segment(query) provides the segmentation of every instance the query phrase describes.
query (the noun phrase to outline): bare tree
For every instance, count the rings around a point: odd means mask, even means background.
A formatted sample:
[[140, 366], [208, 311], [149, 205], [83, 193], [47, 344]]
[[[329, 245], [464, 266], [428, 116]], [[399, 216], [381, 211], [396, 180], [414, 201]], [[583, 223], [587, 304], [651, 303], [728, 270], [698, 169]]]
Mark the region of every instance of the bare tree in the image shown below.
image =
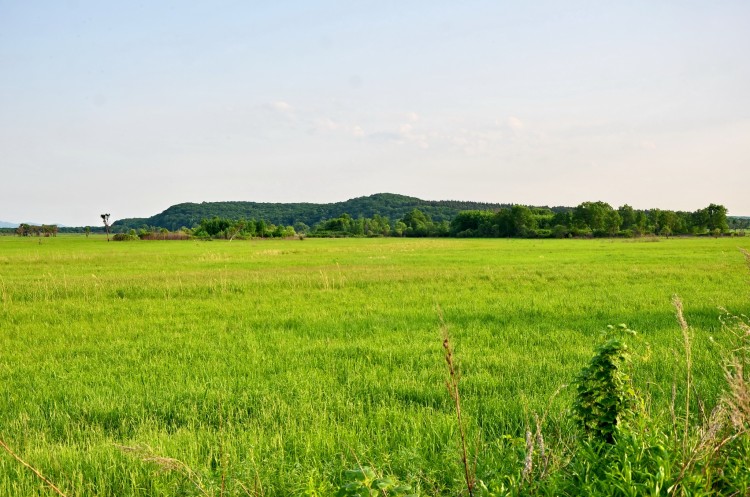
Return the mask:
[[110, 241], [109, 238], [110, 227], [109, 222], [110, 215], [111, 214], [107, 213], [105, 214], [101, 214], [100, 217], [102, 218], [105, 228], [107, 236], [107, 241]]

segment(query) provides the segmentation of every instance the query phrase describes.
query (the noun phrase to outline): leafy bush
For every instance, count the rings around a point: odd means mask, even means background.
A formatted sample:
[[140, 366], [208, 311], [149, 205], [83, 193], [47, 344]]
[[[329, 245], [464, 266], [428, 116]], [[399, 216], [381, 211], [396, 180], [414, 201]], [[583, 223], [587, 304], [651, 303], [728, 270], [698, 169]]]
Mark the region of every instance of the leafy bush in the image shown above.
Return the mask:
[[115, 241], [132, 241], [139, 240], [139, 237], [133, 234], [127, 233], [119, 233], [114, 235], [113, 234], [112, 240]]
[[372, 468], [366, 466], [353, 470], [346, 471], [347, 483], [339, 489], [336, 495], [339, 497], [377, 497], [387, 495], [393, 496], [416, 497], [411, 487], [401, 483], [392, 476], [379, 477]]
[[630, 414], [635, 401], [635, 393], [625, 367], [630, 360], [630, 353], [626, 344], [620, 335], [626, 333], [635, 334], [622, 323], [618, 328], [609, 327], [610, 337], [597, 348], [594, 356], [587, 367], [583, 369], [576, 380], [577, 389], [576, 398], [573, 408], [577, 420], [586, 433], [603, 442], [612, 443], [619, 426]]
[[[631, 353], [624, 338], [635, 333], [625, 325], [610, 327], [605, 339], [576, 380], [576, 396], [573, 408], [574, 416], [584, 435], [568, 446], [563, 440], [554, 441], [541, 449], [535, 448], [534, 440], [544, 443], [539, 423], [535, 437], [527, 430], [526, 451], [510, 450], [507, 457], [515, 464], [516, 470], [505, 467], [486, 485], [481, 482], [478, 487], [483, 497], [535, 495], [594, 495], [623, 496], [657, 495], [701, 496], [718, 495], [750, 495], [750, 404], [750, 324], [747, 319], [731, 316], [724, 320], [725, 326], [736, 338], [726, 354], [724, 370], [728, 388], [718, 405], [699, 423], [694, 423], [689, 411], [677, 415], [673, 404], [668, 417], [664, 412], [653, 417], [643, 408], [632, 386], [627, 369], [631, 363]], [[674, 302], [685, 342], [688, 388], [691, 383], [691, 332], [682, 315], [682, 304], [676, 297]], [[551, 454], [550, 445], [560, 451], [554, 458]]]

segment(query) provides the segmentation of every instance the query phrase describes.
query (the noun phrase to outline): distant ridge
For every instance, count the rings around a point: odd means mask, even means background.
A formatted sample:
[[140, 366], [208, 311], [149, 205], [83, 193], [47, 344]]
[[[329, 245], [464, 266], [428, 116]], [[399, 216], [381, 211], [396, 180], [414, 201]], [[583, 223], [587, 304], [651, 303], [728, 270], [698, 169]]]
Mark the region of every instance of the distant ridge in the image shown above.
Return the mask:
[[461, 210], [495, 210], [512, 205], [506, 204], [450, 200], [432, 201], [390, 193], [379, 193], [373, 195], [355, 198], [341, 202], [323, 204], [311, 203], [264, 203], [237, 201], [229, 202], [182, 203], [172, 206], [160, 213], [148, 218], [131, 218], [119, 220], [113, 223], [113, 228], [123, 229], [138, 228], [144, 225], [176, 230], [182, 227], [192, 227], [198, 224], [202, 219], [211, 218], [215, 216], [233, 219], [260, 219], [279, 225], [292, 225], [298, 221], [311, 226], [325, 219], [334, 218], [346, 213], [355, 218], [360, 217], [370, 218], [377, 214], [393, 220], [399, 219], [414, 209], [418, 209], [427, 214], [435, 221], [451, 220]]
[[41, 226], [46, 224], [51, 225], [55, 225], [59, 228], [68, 227], [57, 223], [41, 223], [33, 222], [15, 223], [0, 221], [0, 229], [6, 228], [5, 229], [9, 228], [13, 229], [17, 228], [22, 224], [27, 224], [33, 226]]

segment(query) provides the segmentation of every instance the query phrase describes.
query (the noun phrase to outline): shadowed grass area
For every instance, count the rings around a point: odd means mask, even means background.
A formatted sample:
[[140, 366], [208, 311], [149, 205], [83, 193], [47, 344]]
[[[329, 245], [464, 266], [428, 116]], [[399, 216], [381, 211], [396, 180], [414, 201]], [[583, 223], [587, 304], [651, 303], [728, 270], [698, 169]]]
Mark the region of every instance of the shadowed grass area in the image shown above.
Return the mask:
[[[639, 333], [639, 346], [650, 351], [635, 380], [657, 406], [667, 406], [681, 362], [681, 336], [670, 301], [673, 294], [682, 296], [687, 320], [695, 330], [693, 353], [696, 400], [712, 405], [723, 382], [717, 349], [722, 340], [719, 305], [736, 314], [750, 314], [749, 273], [738, 247], [744, 239], [675, 239], [652, 242], [621, 240], [557, 240], [359, 239], [229, 242], [164, 241], [107, 243], [102, 237], [60, 237], [41, 241], [0, 236], [0, 438], [70, 495], [218, 495], [223, 473], [226, 495], [298, 495], [311, 485], [330, 489], [341, 483], [343, 471], [363, 461], [420, 484], [423, 494], [456, 494], [462, 487], [451, 400], [446, 390], [437, 305], [443, 310], [461, 372], [461, 395], [470, 437], [481, 436], [483, 453], [480, 471], [489, 471], [505, 434], [521, 435], [531, 413], [546, 410], [550, 396], [585, 364], [606, 325], [624, 322]], [[0, 453], [0, 495], [49, 495], [36, 477], [12, 459]], [[179, 470], [167, 471], [117, 446], [181, 461], [193, 471], [199, 485]], [[550, 430], [564, 431], [572, 394], [565, 390], [551, 402]]]

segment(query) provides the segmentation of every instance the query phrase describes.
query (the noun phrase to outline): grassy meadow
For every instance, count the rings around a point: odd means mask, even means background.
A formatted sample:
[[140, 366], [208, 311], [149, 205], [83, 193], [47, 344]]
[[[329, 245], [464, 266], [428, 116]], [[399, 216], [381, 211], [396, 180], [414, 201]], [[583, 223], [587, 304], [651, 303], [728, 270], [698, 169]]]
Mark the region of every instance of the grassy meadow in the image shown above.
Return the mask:
[[[351, 239], [108, 242], [102, 237], [60, 236], [53, 238], [0, 237], [0, 440], [56, 484], [66, 496], [237, 495], [326, 495], [342, 485], [345, 470], [366, 464], [407, 481], [425, 495], [457, 495], [463, 487], [454, 407], [447, 391], [439, 313], [447, 325], [459, 364], [462, 407], [472, 446], [478, 446], [477, 477], [490, 479], [504, 463], [503, 453], [520, 440], [534, 413], [547, 413], [544, 430], [565, 437], [573, 391], [563, 388], [588, 361], [607, 324], [625, 323], [638, 332], [639, 358], [633, 380], [655, 410], [668, 407], [676, 383], [678, 410], [684, 397], [682, 337], [671, 302], [674, 293], [682, 298], [693, 333], [694, 404], [713, 407], [723, 385], [719, 356], [726, 337], [719, 318], [725, 313], [750, 314], [750, 272], [739, 247], [750, 249], [750, 239], [569, 240]], [[47, 485], [5, 451], [0, 451], [0, 496], [54, 495]]]

